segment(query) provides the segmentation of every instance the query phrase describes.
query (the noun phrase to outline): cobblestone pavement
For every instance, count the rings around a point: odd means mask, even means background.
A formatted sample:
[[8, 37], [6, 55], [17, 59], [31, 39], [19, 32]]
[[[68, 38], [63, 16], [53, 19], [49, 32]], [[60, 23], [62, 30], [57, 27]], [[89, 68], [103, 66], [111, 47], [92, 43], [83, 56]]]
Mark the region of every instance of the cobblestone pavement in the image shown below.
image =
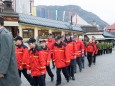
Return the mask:
[[[96, 65], [94, 65], [90, 68], [89, 69], [87, 62], [87, 58], [85, 61], [85, 69], [83, 69], [83, 70], [80, 74], [79, 70], [76, 75], [75, 73], [76, 80], [75, 81], [71, 81], [68, 83], [66, 83], [66, 81], [63, 75], [62, 76], [62, 84], [59, 86], [115, 86], [115, 67], [114, 69], [115, 65], [115, 52], [114, 50], [112, 54], [108, 54], [100, 56], [97, 57], [97, 61]], [[54, 82], [50, 82], [50, 78], [47, 74], [46, 81], [46, 85], [49, 86], [55, 86], [56, 76]], [[29, 84], [23, 76], [22, 78], [22, 85], [20, 86], [30, 86]], [[55, 74], [55, 69], [53, 69], [53, 73]]]

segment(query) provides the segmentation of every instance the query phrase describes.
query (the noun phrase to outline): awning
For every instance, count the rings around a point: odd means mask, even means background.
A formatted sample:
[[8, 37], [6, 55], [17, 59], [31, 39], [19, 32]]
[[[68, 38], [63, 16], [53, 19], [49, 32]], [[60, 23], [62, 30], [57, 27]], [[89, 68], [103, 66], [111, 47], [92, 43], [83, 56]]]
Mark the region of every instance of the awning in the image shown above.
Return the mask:
[[8, 21], [4, 21], [4, 26], [19, 26], [19, 23], [18, 22]]
[[87, 35], [90, 40], [92, 37], [92, 36], [97, 40], [105, 40], [104, 36], [102, 35]]

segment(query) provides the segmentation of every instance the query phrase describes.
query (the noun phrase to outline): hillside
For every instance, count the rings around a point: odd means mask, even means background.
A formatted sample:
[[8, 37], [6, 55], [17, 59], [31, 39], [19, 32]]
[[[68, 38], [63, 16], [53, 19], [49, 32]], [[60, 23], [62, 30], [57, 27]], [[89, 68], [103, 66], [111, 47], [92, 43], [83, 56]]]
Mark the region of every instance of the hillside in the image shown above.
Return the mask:
[[89, 23], [92, 24], [92, 22], [96, 22], [96, 24], [97, 24], [102, 28], [103, 28], [108, 25], [108, 24], [96, 15], [94, 13], [90, 12], [87, 11], [78, 6], [72, 5], [67, 5], [65, 6], [37, 6], [37, 16], [40, 17], [47, 18], [55, 20], [56, 18], [56, 10], [58, 10], [58, 20], [61, 21], [62, 21], [63, 17], [63, 12], [66, 11], [65, 20], [66, 22], [70, 21], [69, 16], [69, 12], [71, 11], [73, 15], [73, 16], [77, 13], [79, 13], [77, 14]]

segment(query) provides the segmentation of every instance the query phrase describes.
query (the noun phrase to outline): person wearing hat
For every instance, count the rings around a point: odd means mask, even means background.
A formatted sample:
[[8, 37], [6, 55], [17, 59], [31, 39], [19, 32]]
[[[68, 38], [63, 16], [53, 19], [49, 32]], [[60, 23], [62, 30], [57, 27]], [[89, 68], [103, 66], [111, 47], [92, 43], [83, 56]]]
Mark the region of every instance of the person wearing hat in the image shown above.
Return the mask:
[[[52, 34], [50, 32], [48, 38], [46, 41], [47, 46], [48, 46], [51, 51], [51, 60], [53, 57], [53, 53], [52, 55], [53, 51], [52, 53], [55, 42], [55, 39], [54, 41]], [[55, 66], [52, 60], [53, 70], [55, 67]]]
[[23, 44], [23, 38], [19, 36], [16, 36], [14, 40], [15, 40], [15, 45], [16, 45], [15, 49], [17, 61], [18, 69], [19, 75], [21, 79], [21, 73], [23, 73], [23, 74], [28, 81], [31, 85], [32, 86], [33, 86], [33, 78], [29, 75], [27, 73], [27, 69], [29, 65], [28, 66], [29, 60], [29, 56], [28, 47]]
[[54, 79], [54, 75], [51, 70], [50, 65], [51, 53], [51, 52], [47, 45], [46, 46], [46, 42], [47, 41], [43, 40], [41, 41], [40, 42], [40, 46], [42, 47], [43, 55], [45, 59], [46, 63], [46, 69], [48, 73], [48, 74], [51, 78], [51, 81], [55, 80]]
[[59, 36], [57, 37], [56, 37], [55, 41], [57, 42], [54, 44], [53, 53], [53, 60], [57, 69], [56, 72], [57, 78], [56, 82], [56, 86], [60, 85], [61, 83], [61, 76], [60, 72], [62, 71], [68, 83], [69, 81], [69, 77], [67, 67], [70, 63], [70, 59], [67, 57], [66, 52], [66, 48], [65, 50], [66, 46], [62, 41], [61, 43], [61, 37]]
[[70, 78], [70, 79], [75, 80], [74, 74], [75, 66], [75, 61], [76, 57], [77, 49], [75, 41], [73, 41], [71, 37], [71, 33], [67, 33], [66, 35], [65, 33], [65, 38], [64, 42], [67, 46], [66, 47], [66, 55], [69, 59], [70, 57], [70, 65], [68, 66], [68, 70]]
[[14, 47], [13, 38], [11, 33], [7, 30], [6, 29], [4, 26], [4, 20], [1, 16], [0, 18], [0, 86], [20, 86], [21, 84], [21, 80], [19, 76], [17, 67], [15, 54]]
[[46, 62], [43, 55], [43, 51], [40, 50], [42, 49], [39, 49], [36, 43], [36, 40], [34, 38], [30, 38], [27, 42], [30, 48], [29, 53], [30, 57], [29, 55], [30, 59], [30, 65], [29, 63], [30, 68], [28, 68], [28, 74], [32, 74], [31, 75], [33, 78], [34, 82], [34, 86], [46, 86], [45, 82], [46, 70]]
[[91, 67], [92, 63], [92, 55], [93, 57], [95, 52], [94, 49], [92, 42], [92, 38], [91, 40], [90, 38], [89, 43], [87, 46], [87, 54], [88, 64], [89, 62], [88, 66]]

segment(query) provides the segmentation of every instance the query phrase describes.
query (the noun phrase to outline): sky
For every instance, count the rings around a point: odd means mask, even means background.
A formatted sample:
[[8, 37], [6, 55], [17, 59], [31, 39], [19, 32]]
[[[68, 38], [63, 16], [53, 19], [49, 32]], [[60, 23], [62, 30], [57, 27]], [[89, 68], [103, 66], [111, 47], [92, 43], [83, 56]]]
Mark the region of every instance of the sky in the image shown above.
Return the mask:
[[67, 5], [77, 5], [84, 9], [85, 10], [90, 11], [88, 12], [92, 12], [98, 16], [103, 20], [110, 24], [111, 24], [115, 23], [115, 0], [35, 0], [35, 5], [48, 5], [46, 6], [53, 5], [58, 5], [62, 6]]

